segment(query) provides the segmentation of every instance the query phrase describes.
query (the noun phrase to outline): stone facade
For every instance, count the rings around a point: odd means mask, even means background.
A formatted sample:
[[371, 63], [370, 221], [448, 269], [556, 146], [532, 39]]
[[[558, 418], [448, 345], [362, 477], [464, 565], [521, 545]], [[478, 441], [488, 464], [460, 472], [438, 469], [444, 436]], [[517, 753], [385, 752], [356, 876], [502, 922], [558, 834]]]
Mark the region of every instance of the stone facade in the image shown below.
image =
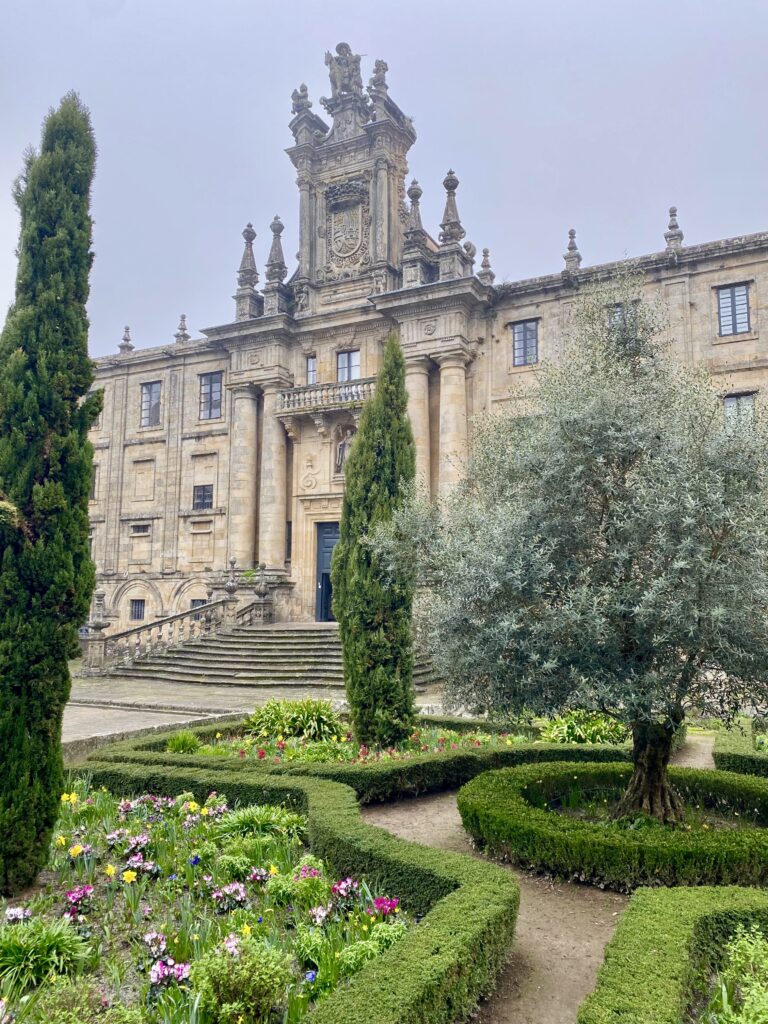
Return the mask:
[[[331, 123], [315, 113], [305, 85], [294, 91], [289, 156], [296, 169], [300, 212], [298, 265], [289, 279], [282, 246], [283, 222], [274, 217], [264, 287], [260, 291], [252, 225], [246, 226], [232, 322], [191, 337], [183, 316], [172, 344], [136, 350], [127, 327], [117, 355], [97, 360], [97, 386], [105, 390], [104, 410], [92, 433], [96, 468], [91, 513], [93, 553], [112, 631], [187, 609], [203, 599], [231, 557], [242, 570], [265, 563], [273, 586], [278, 619], [310, 620], [328, 615], [327, 559], [342, 506], [343, 464], [363, 403], [372, 392], [387, 332], [398, 330], [406, 356], [409, 408], [416, 441], [419, 476], [436, 496], [459, 476], [473, 416], [508, 402], [511, 383], [533, 378], [542, 359], [558, 358], [577, 294], [586, 282], [612, 275], [618, 264], [585, 268], [571, 230], [561, 272], [496, 287], [487, 249], [479, 262], [459, 218], [454, 171], [445, 175], [445, 210], [437, 240], [422, 225], [418, 182], [405, 189], [408, 152], [416, 138], [412, 122], [389, 97], [385, 62], [377, 61], [368, 88], [363, 87], [359, 57], [342, 43], [327, 58], [332, 95], [320, 101]], [[673, 207], [662, 251], [627, 262], [643, 272], [647, 293], [665, 300], [680, 359], [708, 367], [724, 396], [744, 396], [763, 387], [768, 373], [768, 337], [761, 337], [762, 301], [768, 301], [768, 232], [686, 247]]]

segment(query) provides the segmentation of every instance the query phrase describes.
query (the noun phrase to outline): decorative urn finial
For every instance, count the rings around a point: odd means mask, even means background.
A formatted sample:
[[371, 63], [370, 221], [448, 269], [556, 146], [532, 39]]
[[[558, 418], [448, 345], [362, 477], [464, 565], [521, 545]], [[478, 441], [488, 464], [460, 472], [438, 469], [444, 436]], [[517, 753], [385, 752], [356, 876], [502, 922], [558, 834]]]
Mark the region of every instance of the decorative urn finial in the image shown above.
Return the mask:
[[576, 271], [581, 267], [582, 257], [576, 242], [576, 230], [571, 228], [568, 233], [569, 239], [566, 252], [563, 257], [565, 262], [565, 269], [568, 274]]
[[178, 328], [174, 336], [177, 342], [185, 342], [190, 340], [190, 336], [187, 330], [186, 319], [186, 314], [181, 313]]
[[132, 342], [130, 332], [130, 327], [126, 325], [124, 328], [124, 333], [121, 341], [118, 347], [121, 354], [128, 354], [132, 352], [135, 347]]
[[669, 216], [668, 229], [664, 235], [666, 243], [666, 251], [670, 254], [675, 254], [682, 249], [684, 236], [679, 224], [677, 217], [677, 207], [672, 205], [669, 209]]
[[284, 229], [284, 224], [276, 214], [270, 226], [273, 236], [266, 266], [266, 277], [267, 281], [283, 282], [287, 273], [281, 240], [281, 235]]
[[254, 257], [253, 248], [253, 242], [256, 238], [256, 234], [250, 221], [242, 232], [242, 236], [245, 242], [244, 250], [240, 265], [238, 272], [238, 284], [241, 287], [254, 286], [258, 283], [258, 273]]
[[453, 170], [449, 170], [443, 182], [447, 194], [445, 209], [441, 226], [440, 241], [445, 244], [456, 243], [465, 237], [466, 233], [460, 221], [456, 201], [456, 191], [460, 182]]
[[484, 284], [489, 286], [492, 285], [495, 279], [495, 273], [491, 270], [490, 251], [487, 247], [482, 249], [482, 255], [481, 268], [477, 275], [478, 279]]

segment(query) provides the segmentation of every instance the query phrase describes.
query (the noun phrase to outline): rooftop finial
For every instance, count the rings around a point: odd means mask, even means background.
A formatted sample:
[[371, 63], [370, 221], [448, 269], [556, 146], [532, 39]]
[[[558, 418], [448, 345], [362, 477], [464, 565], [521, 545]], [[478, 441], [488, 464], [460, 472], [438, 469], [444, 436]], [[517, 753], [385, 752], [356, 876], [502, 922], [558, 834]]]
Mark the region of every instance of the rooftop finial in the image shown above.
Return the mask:
[[312, 104], [308, 96], [308, 89], [306, 84], [302, 83], [299, 88], [294, 90], [291, 97], [292, 101], [292, 113], [296, 115], [305, 111], [311, 108]]
[[407, 191], [408, 198], [410, 199], [410, 208], [406, 233], [417, 232], [423, 232], [423, 226], [420, 211], [420, 201], [423, 191], [416, 179], [413, 179]]
[[489, 248], [483, 248], [482, 254], [481, 268], [477, 276], [482, 283], [489, 286], [492, 285], [495, 279], [495, 273], [491, 270], [490, 253]]
[[576, 242], [576, 233], [575, 229], [571, 228], [568, 233], [569, 239], [566, 252], [564, 255], [565, 266], [566, 272], [570, 273], [578, 270], [581, 267], [582, 257]]
[[677, 207], [672, 205], [669, 209], [669, 217], [668, 230], [665, 232], [666, 248], [667, 253], [673, 254], [679, 252], [682, 248], [684, 236], [677, 219]]
[[124, 333], [121, 341], [118, 347], [121, 354], [128, 354], [134, 350], [134, 346], [131, 339], [130, 331], [130, 327], [126, 325], [124, 328]]
[[445, 244], [456, 243], [465, 237], [466, 233], [460, 221], [456, 201], [456, 190], [459, 184], [459, 180], [453, 170], [449, 170], [443, 182], [447, 194], [445, 209], [441, 226], [442, 230], [439, 236], [440, 241]]
[[287, 267], [285, 263], [281, 241], [281, 235], [284, 229], [284, 225], [277, 214], [270, 225], [273, 237], [266, 267], [266, 280], [281, 282], [285, 279], [287, 272]]
[[186, 314], [181, 313], [178, 328], [174, 336], [177, 342], [185, 342], [190, 340], [190, 336], [187, 330], [186, 319]]
[[253, 242], [256, 237], [256, 233], [253, 229], [252, 223], [250, 221], [246, 226], [242, 233], [245, 243], [243, 254], [238, 272], [238, 284], [240, 287], [249, 286], [255, 286], [258, 282], [258, 273], [254, 257], [253, 248]]

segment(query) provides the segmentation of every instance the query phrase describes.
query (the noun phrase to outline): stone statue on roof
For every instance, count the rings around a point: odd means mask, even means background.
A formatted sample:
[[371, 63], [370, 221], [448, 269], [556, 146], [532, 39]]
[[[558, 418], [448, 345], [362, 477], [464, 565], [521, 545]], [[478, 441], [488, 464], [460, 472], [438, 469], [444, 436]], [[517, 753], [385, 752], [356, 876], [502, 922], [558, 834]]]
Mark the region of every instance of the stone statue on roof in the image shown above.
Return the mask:
[[335, 99], [344, 95], [362, 95], [363, 85], [360, 68], [361, 56], [352, 53], [351, 47], [347, 43], [341, 42], [336, 47], [336, 55], [326, 52], [325, 63], [328, 67], [332, 93], [330, 98]]

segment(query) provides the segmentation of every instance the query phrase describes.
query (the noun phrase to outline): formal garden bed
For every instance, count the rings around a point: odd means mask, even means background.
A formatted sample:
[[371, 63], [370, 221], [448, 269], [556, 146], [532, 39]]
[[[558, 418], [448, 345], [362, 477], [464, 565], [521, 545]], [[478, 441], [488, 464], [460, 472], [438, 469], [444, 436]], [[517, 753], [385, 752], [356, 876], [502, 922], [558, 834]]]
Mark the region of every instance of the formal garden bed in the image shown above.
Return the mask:
[[166, 797], [146, 794], [130, 799], [115, 798], [104, 789], [89, 790], [81, 780], [64, 794], [48, 867], [38, 890], [31, 898], [4, 906], [0, 922], [0, 988], [5, 998], [5, 1014], [15, 1020], [85, 1022], [92, 1020], [186, 1022], [196, 1018], [214, 1024], [274, 1020], [294, 1024], [305, 1017], [309, 1009], [403, 937], [413, 922], [390, 893], [370, 889], [364, 878], [335, 878], [306, 845], [306, 817], [270, 804], [229, 808], [226, 796], [214, 792], [198, 802], [192, 793]]
[[768, 723], [762, 718], [740, 718], [731, 728], [719, 730], [716, 734], [713, 756], [717, 768], [721, 770], [768, 777]]
[[[759, 928], [768, 935], [768, 893], [754, 888], [723, 887], [641, 890], [634, 895], [607, 949], [595, 990], [580, 1007], [577, 1024], [610, 1024], [619, 1020], [628, 1024], [690, 1024], [693, 1020], [706, 1024], [754, 1024], [766, 1018], [760, 1015], [742, 1016], [741, 997], [734, 990], [733, 979], [739, 977], [739, 966], [748, 966], [742, 950], [741, 965], [734, 961], [732, 944], [742, 929]], [[762, 983], [763, 1013], [766, 1003], [765, 966], [762, 962], [758, 981]], [[731, 1011], [724, 1010], [722, 995], [724, 983]], [[741, 984], [753, 981], [746, 971], [741, 976]]]
[[630, 766], [593, 763], [577, 765], [563, 762], [489, 772], [471, 781], [458, 794], [458, 805], [466, 830], [492, 854], [536, 870], [626, 891], [641, 885], [762, 885], [768, 882], [768, 782], [725, 772], [671, 769], [671, 780], [686, 804], [686, 817], [677, 825], [662, 824], [642, 815], [617, 820], [610, 814], [629, 782]]

